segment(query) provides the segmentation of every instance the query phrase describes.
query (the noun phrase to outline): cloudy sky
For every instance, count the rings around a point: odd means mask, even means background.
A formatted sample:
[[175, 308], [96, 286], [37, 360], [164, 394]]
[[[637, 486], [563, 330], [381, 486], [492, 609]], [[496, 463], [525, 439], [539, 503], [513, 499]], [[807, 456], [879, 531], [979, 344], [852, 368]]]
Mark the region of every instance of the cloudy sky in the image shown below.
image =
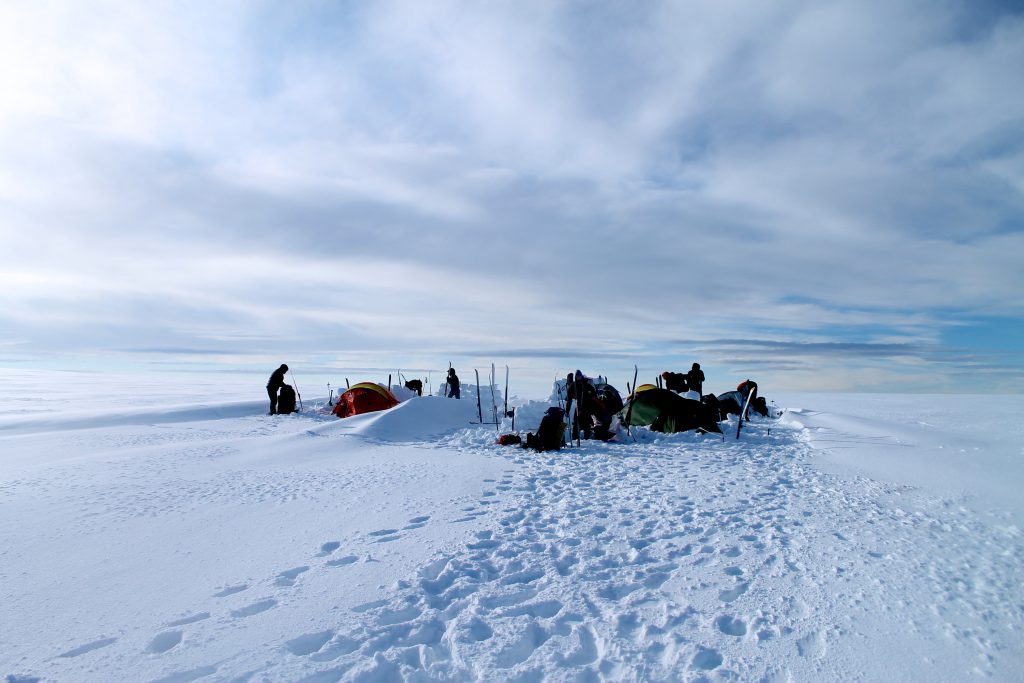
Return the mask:
[[1010, 3], [940, 0], [585, 2], [347, 2], [58, 2], [5, 0], [0, 12], [0, 367], [268, 372], [282, 360], [316, 378], [362, 375], [396, 367], [424, 372], [507, 364], [531, 388], [577, 366], [624, 385], [636, 362], [644, 376], [701, 362], [717, 392], [750, 375], [775, 390], [924, 391], [1022, 391], [1024, 370], [1024, 15]]

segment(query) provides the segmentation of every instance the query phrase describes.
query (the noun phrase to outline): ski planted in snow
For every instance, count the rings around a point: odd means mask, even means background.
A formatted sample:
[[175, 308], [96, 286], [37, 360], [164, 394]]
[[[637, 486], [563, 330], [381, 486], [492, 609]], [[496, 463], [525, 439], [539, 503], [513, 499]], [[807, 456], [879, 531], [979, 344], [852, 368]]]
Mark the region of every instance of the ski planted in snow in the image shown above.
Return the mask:
[[479, 374], [478, 370], [474, 369], [476, 377], [476, 389], [478, 408], [478, 417], [481, 424], [483, 424], [481, 399], [480, 395]]
[[747, 414], [749, 406], [755, 392], [751, 390], [749, 392], [746, 400], [739, 416], [737, 428], [736, 438], [739, 439], [744, 420], [744, 418]]
[[[634, 365], [634, 377], [632, 387], [632, 391], [630, 392], [629, 403], [626, 414], [626, 423], [627, 433], [635, 440], [635, 436], [632, 435], [630, 423], [633, 404], [635, 399], [637, 376], [638, 378], [638, 369], [637, 365]], [[627, 388], [629, 386], [627, 382]]]
[[492, 406], [492, 414], [496, 430], [500, 432], [500, 423], [501, 421], [498, 416], [495, 393], [496, 381], [496, 373], [495, 364], [492, 362], [490, 380], [490, 391]]

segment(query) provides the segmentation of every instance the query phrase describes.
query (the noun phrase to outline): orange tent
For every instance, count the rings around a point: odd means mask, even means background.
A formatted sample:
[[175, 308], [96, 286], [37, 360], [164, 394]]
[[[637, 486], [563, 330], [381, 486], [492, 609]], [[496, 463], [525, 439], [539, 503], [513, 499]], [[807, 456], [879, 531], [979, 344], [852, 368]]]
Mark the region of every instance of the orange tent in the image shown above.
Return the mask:
[[397, 405], [398, 401], [390, 391], [373, 383], [365, 382], [354, 385], [340, 396], [332, 413], [340, 418], [371, 412], [385, 410]]

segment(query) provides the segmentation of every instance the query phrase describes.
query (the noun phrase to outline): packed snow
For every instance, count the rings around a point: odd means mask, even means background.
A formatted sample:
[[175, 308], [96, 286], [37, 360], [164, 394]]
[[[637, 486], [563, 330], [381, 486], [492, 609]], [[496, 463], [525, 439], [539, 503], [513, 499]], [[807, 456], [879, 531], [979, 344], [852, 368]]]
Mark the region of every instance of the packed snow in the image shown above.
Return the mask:
[[[783, 412], [781, 419], [752, 419], [737, 440], [734, 416], [720, 435], [635, 433], [618, 441], [543, 453], [495, 444], [512, 426], [479, 423], [475, 395], [464, 386], [463, 400], [411, 396], [391, 410], [338, 420], [323, 400], [307, 401], [299, 414], [269, 417], [262, 385], [222, 378], [173, 382], [67, 373], [5, 371], [9, 391], [0, 402], [0, 670], [7, 681], [407, 681], [452, 680], [908, 681], [1019, 680], [1024, 669], [1024, 504], [1018, 490], [1024, 482], [1024, 397], [867, 395], [768, 395]], [[547, 401], [518, 401], [517, 431], [534, 430]]]

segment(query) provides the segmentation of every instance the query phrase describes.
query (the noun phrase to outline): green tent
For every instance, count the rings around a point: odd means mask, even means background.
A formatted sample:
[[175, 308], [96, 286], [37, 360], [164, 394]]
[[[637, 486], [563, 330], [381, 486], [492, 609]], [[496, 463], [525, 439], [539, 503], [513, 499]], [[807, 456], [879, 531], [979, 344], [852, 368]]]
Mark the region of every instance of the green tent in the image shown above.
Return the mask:
[[684, 398], [673, 392], [665, 389], [640, 387], [620, 413], [620, 419], [624, 425], [629, 414], [628, 426], [649, 426], [652, 431], [671, 433], [699, 429], [709, 432], [721, 433], [717, 420], [717, 411], [697, 401]]

